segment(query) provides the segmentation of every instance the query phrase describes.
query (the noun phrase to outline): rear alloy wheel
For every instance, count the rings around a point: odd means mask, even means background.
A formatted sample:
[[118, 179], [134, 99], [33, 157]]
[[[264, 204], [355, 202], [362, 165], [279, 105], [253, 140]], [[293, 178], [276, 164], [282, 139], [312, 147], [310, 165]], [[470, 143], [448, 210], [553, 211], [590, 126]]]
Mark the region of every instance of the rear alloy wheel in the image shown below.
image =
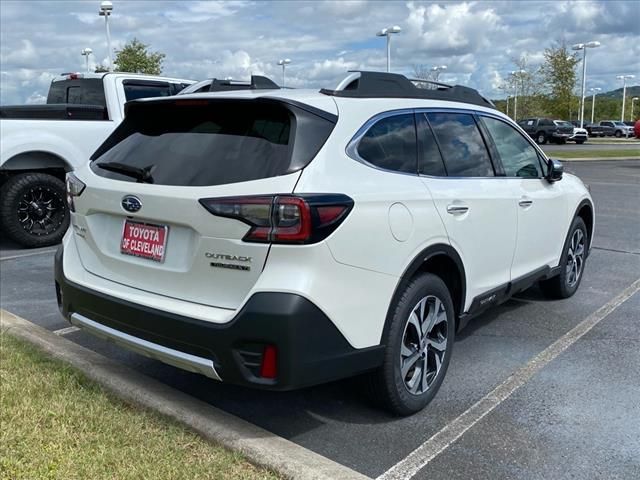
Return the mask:
[[540, 286], [546, 295], [553, 298], [567, 298], [573, 295], [579, 287], [583, 274], [586, 261], [588, 245], [588, 235], [586, 226], [582, 218], [577, 217], [573, 222], [560, 262], [560, 273], [556, 276], [550, 279], [540, 282]]
[[622, 132], [619, 130], [618, 129], [615, 133], [615, 137], [617, 138], [621, 138], [622, 136]]
[[383, 366], [370, 375], [371, 389], [375, 400], [380, 401], [395, 414], [408, 415], [418, 412], [430, 402], [437, 392], [444, 378], [450, 360], [455, 334], [455, 316], [451, 296], [445, 283], [438, 277], [432, 274], [422, 274], [411, 281], [393, 307], [388, 330], [385, 335], [386, 348]]
[[41, 247], [59, 243], [69, 225], [69, 214], [66, 203], [65, 187], [63, 182], [57, 178], [47, 174], [39, 173], [27, 173], [14, 176], [3, 185], [1, 190], [0, 223], [11, 239], [26, 247]]
[[543, 133], [545, 132], [539, 132], [536, 137], [536, 143], [538, 143], [540, 145], [546, 144], [547, 143], [547, 139], [545, 134]]

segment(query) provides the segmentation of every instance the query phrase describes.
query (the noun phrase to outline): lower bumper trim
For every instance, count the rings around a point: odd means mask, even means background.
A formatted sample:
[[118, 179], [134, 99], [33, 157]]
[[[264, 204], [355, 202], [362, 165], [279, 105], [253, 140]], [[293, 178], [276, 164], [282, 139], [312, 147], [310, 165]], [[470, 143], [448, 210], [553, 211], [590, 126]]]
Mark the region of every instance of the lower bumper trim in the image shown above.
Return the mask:
[[85, 330], [96, 336], [113, 342], [128, 349], [143, 355], [162, 362], [194, 373], [198, 373], [218, 381], [221, 381], [212, 361], [204, 358], [173, 349], [130, 335], [94, 321], [78, 313], [72, 313], [69, 318], [71, 324]]

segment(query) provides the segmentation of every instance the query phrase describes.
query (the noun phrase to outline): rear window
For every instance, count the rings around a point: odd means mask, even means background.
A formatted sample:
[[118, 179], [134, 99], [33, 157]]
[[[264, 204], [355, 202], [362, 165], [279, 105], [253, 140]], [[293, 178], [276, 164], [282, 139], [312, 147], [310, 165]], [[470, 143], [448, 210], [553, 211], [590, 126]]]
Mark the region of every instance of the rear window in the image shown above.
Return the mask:
[[94, 78], [89, 79], [76, 79], [55, 81], [51, 83], [47, 99], [47, 104], [71, 104], [96, 105], [106, 107], [106, 103], [103, 83], [102, 79]]
[[179, 91], [172, 86], [169, 82], [150, 81], [140, 80], [124, 80], [123, 84], [126, 100], [129, 101], [142, 98], [157, 97], [164, 97], [173, 95]]
[[93, 157], [92, 169], [97, 175], [127, 181], [137, 181], [132, 177], [100, 168], [101, 164], [111, 162], [145, 170], [151, 173], [150, 183], [181, 186], [213, 186], [279, 176], [304, 168], [313, 158], [331, 133], [335, 122], [328, 114], [314, 114], [312, 108], [307, 109], [277, 101], [264, 100], [180, 100], [173, 102], [142, 103], [130, 106], [125, 120], [98, 150]]

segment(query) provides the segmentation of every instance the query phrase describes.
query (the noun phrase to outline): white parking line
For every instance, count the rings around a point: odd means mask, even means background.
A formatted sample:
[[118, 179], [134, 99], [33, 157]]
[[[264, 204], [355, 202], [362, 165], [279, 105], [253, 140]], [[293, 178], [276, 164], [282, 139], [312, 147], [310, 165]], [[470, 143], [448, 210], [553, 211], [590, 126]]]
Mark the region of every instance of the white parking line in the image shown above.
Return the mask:
[[10, 256], [6, 256], [4, 257], [0, 256], [0, 261], [11, 260], [24, 257], [27, 257], [52, 253], [56, 251], [56, 249], [50, 249], [46, 250], [40, 251]]
[[56, 330], [52, 332], [57, 335], [62, 336], [79, 331], [80, 329], [74, 326], [70, 326], [68, 327], [63, 328]]
[[640, 290], [640, 279], [637, 280], [609, 302], [587, 317], [572, 329], [515, 372], [501, 384], [477, 402], [398, 463], [377, 478], [380, 480], [396, 480], [412, 478], [433, 459], [446, 449], [477, 423], [527, 382], [539, 371], [572, 345], [627, 300]]

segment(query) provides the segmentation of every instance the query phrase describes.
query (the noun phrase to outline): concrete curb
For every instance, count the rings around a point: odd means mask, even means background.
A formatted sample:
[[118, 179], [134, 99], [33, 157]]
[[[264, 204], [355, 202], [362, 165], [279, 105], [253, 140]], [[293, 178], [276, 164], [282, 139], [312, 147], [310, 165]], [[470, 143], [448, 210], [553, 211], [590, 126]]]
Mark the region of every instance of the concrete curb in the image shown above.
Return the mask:
[[59, 336], [7, 311], [0, 309], [0, 327], [4, 332], [27, 341], [52, 357], [70, 364], [123, 400], [151, 409], [180, 422], [210, 440], [243, 454], [250, 462], [278, 473], [287, 478], [297, 480], [366, 480], [370, 478], [305, 448], [183, 393]]

